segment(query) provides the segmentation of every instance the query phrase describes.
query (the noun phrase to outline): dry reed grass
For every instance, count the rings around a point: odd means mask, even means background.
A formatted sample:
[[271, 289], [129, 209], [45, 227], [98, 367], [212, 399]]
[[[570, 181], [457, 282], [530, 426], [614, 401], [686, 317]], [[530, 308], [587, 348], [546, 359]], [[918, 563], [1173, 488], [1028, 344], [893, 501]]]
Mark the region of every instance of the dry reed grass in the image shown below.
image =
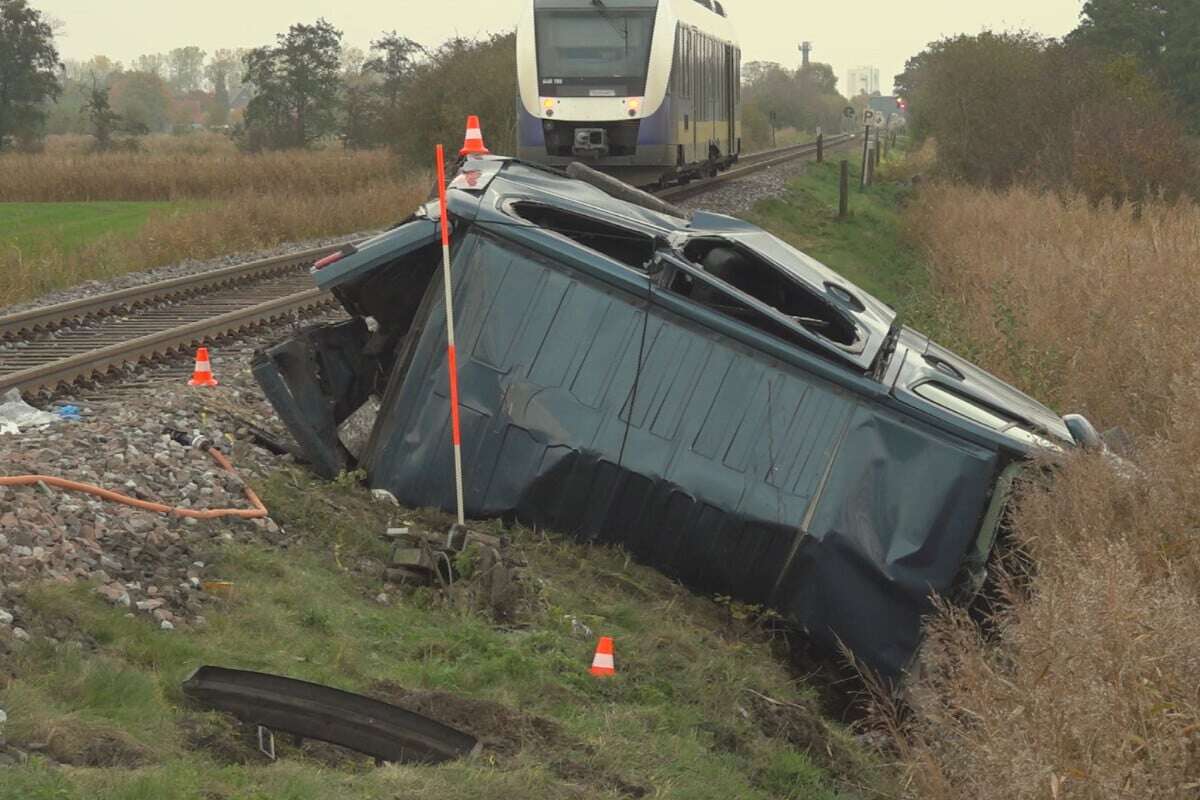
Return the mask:
[[1137, 470], [1117, 470], [1100, 456], [1076, 456], [1056, 471], [1053, 480], [1025, 485], [1013, 515], [1014, 538], [1034, 564], [1032, 582], [1006, 584], [1007, 600], [987, 638], [962, 610], [945, 608], [931, 621], [920, 676], [912, 682], [909, 713], [890, 718], [913, 798], [1023, 798], [1196, 798], [1200, 793], [1200, 342], [1194, 334], [1193, 312], [1200, 289], [1195, 273], [1200, 249], [1200, 211], [1194, 208], [1154, 208], [1137, 224], [1128, 214], [1021, 192], [998, 195], [945, 186], [930, 191], [913, 212], [914, 224], [931, 255], [936, 286], [963, 309], [957, 323], [968, 330], [984, 366], [1052, 392], [1053, 400], [1138, 432]]
[[50, 248], [33, 254], [0, 247], [0, 307], [88, 280], [95, 280], [189, 259], [203, 259], [305, 239], [342, 234], [382, 227], [406, 217], [427, 196], [431, 178], [421, 175], [409, 175], [390, 180], [374, 180], [363, 186], [342, 191], [287, 192], [261, 193], [247, 190], [195, 210], [157, 212], [134, 238], [107, 235], [73, 254]]
[[[212, 132], [198, 131], [182, 135], [160, 134], [150, 134], [137, 139], [138, 148], [140, 152], [156, 155], [237, 155], [240, 151], [231, 136]], [[42, 153], [55, 156], [79, 156], [91, 154], [95, 141], [94, 136], [79, 134], [57, 134], [47, 136], [42, 144]]]
[[383, 151], [356, 152], [337, 149], [247, 154], [221, 149], [208, 149], [208, 144], [197, 142], [198, 152], [185, 149], [191, 137], [180, 137], [174, 150], [163, 147], [140, 153], [85, 154], [68, 150], [38, 154], [8, 154], [0, 157], [0, 202], [54, 202], [110, 200], [137, 201], [167, 201], [185, 199], [229, 198], [248, 191], [281, 194], [324, 194], [359, 190], [378, 182], [388, 182], [403, 178], [408, 170], [395, 156]]
[[910, 216], [916, 236], [929, 253], [934, 290], [955, 309], [956, 324], [973, 345], [973, 355], [994, 371], [1063, 411], [1081, 410], [1100, 425], [1122, 425], [1139, 434], [1161, 430], [1177, 387], [1171, 378], [1200, 361], [1195, 309], [1200, 306], [1197, 258], [1200, 253], [1200, 211], [1193, 206], [1155, 207], [1138, 222], [1128, 209], [1093, 208], [1084, 200], [1071, 200], [1019, 190], [1002, 195], [943, 185], [923, 193]]

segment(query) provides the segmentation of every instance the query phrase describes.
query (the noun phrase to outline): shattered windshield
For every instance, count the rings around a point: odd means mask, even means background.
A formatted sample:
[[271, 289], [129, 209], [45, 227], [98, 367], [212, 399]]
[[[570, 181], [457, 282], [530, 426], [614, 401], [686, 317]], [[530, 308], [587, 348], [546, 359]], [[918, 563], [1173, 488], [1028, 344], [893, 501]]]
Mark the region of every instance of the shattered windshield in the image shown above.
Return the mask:
[[648, 66], [655, 14], [653, 9], [610, 8], [601, 5], [586, 9], [542, 9], [536, 13], [536, 39], [541, 92], [544, 96], [561, 95], [629, 96], [643, 94]]

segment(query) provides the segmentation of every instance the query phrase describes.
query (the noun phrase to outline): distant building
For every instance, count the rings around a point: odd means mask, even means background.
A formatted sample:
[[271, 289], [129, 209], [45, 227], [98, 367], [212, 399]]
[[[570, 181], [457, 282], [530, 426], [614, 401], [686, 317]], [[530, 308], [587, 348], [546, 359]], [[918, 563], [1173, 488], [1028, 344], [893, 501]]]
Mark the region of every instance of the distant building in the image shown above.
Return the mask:
[[870, 95], [880, 90], [880, 73], [878, 67], [868, 66], [857, 66], [849, 69], [847, 75], [847, 81], [845, 89], [847, 98], [865, 94]]

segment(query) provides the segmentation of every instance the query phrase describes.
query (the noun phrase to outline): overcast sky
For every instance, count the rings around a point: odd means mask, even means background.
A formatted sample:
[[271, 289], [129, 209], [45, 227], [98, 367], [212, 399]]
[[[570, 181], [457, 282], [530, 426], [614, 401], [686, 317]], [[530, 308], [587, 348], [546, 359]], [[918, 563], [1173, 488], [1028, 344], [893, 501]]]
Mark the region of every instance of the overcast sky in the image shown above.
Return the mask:
[[[393, 29], [424, 44], [436, 44], [453, 35], [477, 36], [513, 27], [523, 3], [519, 0], [336, 0], [206, 0], [197, 3], [174, 0], [32, 0], [30, 4], [64, 23], [58, 44], [64, 58], [83, 60], [100, 53], [127, 63], [140, 54], [195, 44], [210, 52], [218, 48], [259, 46], [292, 23], [325, 17], [344, 32], [346, 43], [364, 47], [381, 31]], [[884, 93], [906, 59], [942, 35], [1021, 28], [1049, 36], [1061, 36], [1076, 26], [1083, 0], [862, 0], [833, 3], [795, 0], [723, 0], [740, 35], [745, 60], [774, 60], [793, 67], [799, 63], [798, 42], [804, 38], [814, 43], [813, 59], [832, 64], [842, 89], [848, 67], [862, 64], [879, 66]]]

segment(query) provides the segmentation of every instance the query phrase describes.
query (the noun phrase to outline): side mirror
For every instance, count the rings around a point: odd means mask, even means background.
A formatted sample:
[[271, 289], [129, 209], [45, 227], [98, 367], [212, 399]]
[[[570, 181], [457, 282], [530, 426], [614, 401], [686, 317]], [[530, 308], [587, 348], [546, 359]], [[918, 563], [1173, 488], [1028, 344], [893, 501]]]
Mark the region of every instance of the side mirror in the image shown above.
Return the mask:
[[1069, 414], [1063, 416], [1063, 421], [1077, 444], [1085, 450], [1104, 450], [1105, 446], [1102, 438], [1087, 418], [1079, 414]]

